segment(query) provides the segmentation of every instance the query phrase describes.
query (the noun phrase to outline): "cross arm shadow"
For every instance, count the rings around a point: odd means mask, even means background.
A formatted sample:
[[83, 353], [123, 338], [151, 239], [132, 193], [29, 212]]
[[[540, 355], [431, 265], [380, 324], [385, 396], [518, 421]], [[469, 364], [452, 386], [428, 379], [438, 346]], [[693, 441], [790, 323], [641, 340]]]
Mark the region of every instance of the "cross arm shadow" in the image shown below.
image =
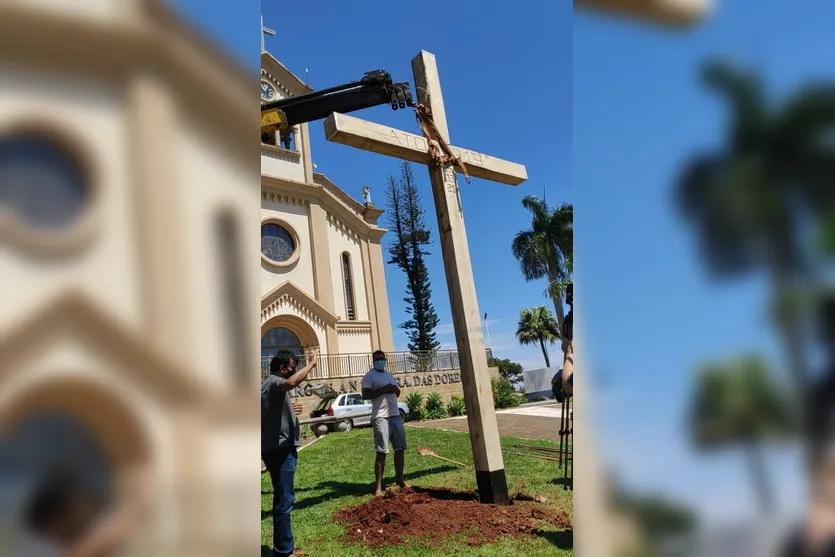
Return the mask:
[[573, 483], [570, 479], [563, 477], [559, 477], [561, 478], [556, 478], [549, 481], [548, 483], [552, 485], [560, 486], [564, 488], [571, 487]]
[[538, 530], [533, 532], [533, 534], [548, 541], [557, 548], [565, 550], [573, 549], [573, 530], [564, 530], [555, 532], [551, 531], [542, 531]]

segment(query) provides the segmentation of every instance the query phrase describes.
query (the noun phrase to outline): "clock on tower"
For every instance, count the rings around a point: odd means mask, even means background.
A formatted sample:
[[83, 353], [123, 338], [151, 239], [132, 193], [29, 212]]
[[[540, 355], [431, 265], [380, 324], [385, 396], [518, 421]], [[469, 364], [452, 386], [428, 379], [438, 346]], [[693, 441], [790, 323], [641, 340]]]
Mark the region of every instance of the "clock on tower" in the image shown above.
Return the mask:
[[261, 80], [261, 100], [265, 102], [275, 99], [276, 92], [275, 87], [266, 80]]

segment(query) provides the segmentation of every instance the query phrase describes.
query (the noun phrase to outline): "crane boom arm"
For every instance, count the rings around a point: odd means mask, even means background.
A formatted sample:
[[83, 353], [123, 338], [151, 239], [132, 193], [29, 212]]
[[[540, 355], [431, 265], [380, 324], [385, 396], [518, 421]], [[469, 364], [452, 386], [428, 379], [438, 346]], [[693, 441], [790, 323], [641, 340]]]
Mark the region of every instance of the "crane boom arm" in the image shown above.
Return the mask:
[[324, 118], [335, 112], [346, 113], [389, 103], [394, 110], [417, 106], [414, 102], [408, 82], [394, 83], [389, 73], [381, 70], [365, 73], [362, 80], [296, 97], [290, 97], [263, 104], [261, 122], [262, 133], [277, 131], [283, 131], [296, 125]]

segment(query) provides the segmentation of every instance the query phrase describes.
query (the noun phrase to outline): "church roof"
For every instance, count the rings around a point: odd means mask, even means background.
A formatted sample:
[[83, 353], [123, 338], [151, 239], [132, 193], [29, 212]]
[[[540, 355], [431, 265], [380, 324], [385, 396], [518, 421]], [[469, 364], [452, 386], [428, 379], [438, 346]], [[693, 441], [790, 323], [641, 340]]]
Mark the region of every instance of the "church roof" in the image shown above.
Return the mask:
[[149, 345], [147, 340], [118, 321], [114, 316], [81, 293], [71, 292], [60, 296], [58, 300], [36, 313], [19, 326], [0, 343], [0, 369], [5, 373], [32, 358], [51, 341], [70, 340], [85, 346], [89, 351], [104, 357], [111, 365], [114, 373], [122, 373], [158, 396], [173, 403], [198, 400], [208, 393], [188, 375], [184, 369]]
[[281, 177], [262, 174], [261, 180], [262, 192], [262, 200], [273, 200], [276, 195], [288, 198], [301, 200], [313, 198], [322, 203], [326, 210], [348, 226], [352, 231], [360, 236], [378, 240], [385, 234], [386, 230], [378, 225], [378, 220], [384, 210], [374, 206], [360, 204], [322, 174], [314, 173], [313, 183], [301, 182]]
[[333, 326], [341, 319], [330, 312], [316, 300], [290, 281], [286, 281], [281, 284], [262, 297], [261, 303], [262, 313], [262, 320], [265, 316], [265, 313], [270, 305], [279, 300], [286, 297], [295, 302], [304, 312], [316, 317], [325, 325]]
[[213, 135], [224, 142], [223, 149], [249, 161], [254, 140], [251, 127], [251, 112], [256, 98], [256, 73], [254, 68], [247, 69], [170, 7], [170, 2], [163, 0], [107, 0], [119, 6], [109, 19], [81, 13], [66, 18], [66, 7], [46, 5], [41, 9], [0, 2], [0, 36], [4, 45], [14, 45], [16, 64], [94, 81], [114, 81], [122, 83], [134, 76], [148, 75], [162, 83], [169, 93], [181, 100], [177, 107], [192, 120], [212, 130]]
[[293, 95], [299, 95], [313, 92], [313, 89], [306, 84], [275, 57], [268, 52], [261, 52], [261, 60], [262, 72], [266, 72], [270, 74]]
[[252, 73], [246, 70], [241, 62], [237, 60], [227, 51], [219, 46], [217, 42], [209, 38], [189, 21], [177, 10], [171, 8], [171, 2], [166, 0], [142, 0], [153, 23], [165, 25], [164, 30], [169, 30], [176, 36], [184, 38], [200, 50], [202, 54], [210, 59], [220, 69], [240, 84], [247, 88], [252, 88]]
[[350, 208], [354, 210], [359, 215], [363, 215], [367, 207], [360, 203], [333, 182], [325, 175], [320, 173], [314, 172], [314, 183], [321, 185], [326, 191], [341, 201]]

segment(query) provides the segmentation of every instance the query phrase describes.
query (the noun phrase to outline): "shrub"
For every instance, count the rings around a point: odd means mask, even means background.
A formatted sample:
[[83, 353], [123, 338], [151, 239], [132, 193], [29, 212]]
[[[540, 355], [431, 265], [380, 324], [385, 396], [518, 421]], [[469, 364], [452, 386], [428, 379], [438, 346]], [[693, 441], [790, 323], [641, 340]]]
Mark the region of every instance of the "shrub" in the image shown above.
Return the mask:
[[436, 392], [432, 392], [427, 396], [424, 409], [425, 409], [424, 417], [429, 420], [440, 419], [446, 417], [446, 409], [440, 394]]
[[522, 403], [524, 397], [515, 392], [512, 384], [507, 379], [500, 377], [491, 381], [492, 390], [493, 392], [494, 404], [497, 409], [516, 407]]
[[508, 379], [513, 384], [519, 383], [523, 381], [523, 369], [521, 365], [508, 359], [500, 359], [490, 358], [487, 363], [491, 367], [497, 367], [501, 377]]
[[420, 392], [412, 391], [406, 396], [406, 403], [409, 407], [411, 419], [419, 421], [424, 418], [423, 405], [423, 401], [424, 397]]
[[447, 411], [450, 416], [462, 416], [466, 414], [466, 407], [464, 399], [460, 397], [453, 395], [447, 406]]

